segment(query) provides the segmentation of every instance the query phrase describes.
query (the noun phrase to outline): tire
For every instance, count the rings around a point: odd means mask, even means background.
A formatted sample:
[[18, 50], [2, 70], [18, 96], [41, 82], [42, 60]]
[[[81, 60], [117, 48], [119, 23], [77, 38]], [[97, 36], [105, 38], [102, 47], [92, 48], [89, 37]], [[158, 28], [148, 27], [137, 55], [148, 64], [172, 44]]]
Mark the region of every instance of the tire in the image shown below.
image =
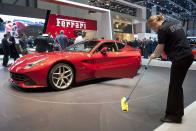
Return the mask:
[[49, 79], [49, 85], [55, 90], [63, 90], [67, 89], [71, 86], [74, 81], [74, 74], [75, 76], [73, 68], [68, 64], [66, 63], [59, 63], [55, 65], [51, 70], [49, 74], [48, 81]]

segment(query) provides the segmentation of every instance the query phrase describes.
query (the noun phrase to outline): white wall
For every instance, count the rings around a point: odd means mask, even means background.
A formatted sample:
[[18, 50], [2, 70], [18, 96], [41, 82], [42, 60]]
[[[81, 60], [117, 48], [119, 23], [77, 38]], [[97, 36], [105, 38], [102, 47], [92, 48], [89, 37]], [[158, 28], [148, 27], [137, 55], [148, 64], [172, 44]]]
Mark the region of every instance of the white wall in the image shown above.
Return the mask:
[[144, 38], [149, 39], [151, 37], [152, 38], [156, 38], [157, 40], [157, 34], [153, 33], [139, 33], [138, 32], [137, 37], [139, 40], [143, 40]]
[[[15, 5], [24, 6], [26, 6], [26, 0], [17, 0], [19, 1], [13, 0], [1, 0], [2, 3], [7, 4], [11, 4], [15, 3]], [[35, 0], [29, 0], [29, 7], [34, 7]]]

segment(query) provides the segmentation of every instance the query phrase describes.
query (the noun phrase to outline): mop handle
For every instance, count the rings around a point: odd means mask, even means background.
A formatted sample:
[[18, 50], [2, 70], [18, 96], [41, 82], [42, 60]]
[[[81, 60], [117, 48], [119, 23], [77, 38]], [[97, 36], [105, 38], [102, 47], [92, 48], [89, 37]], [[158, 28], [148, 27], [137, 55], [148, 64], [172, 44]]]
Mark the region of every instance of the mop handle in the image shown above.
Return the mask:
[[149, 60], [146, 66], [145, 67], [145, 71], [149, 66], [150, 64], [152, 59], [149, 59]]
[[142, 73], [141, 74], [141, 75], [135, 85], [134, 88], [133, 88], [128, 96], [126, 101], [128, 101], [130, 98], [132, 94], [138, 85], [144, 75], [145, 72], [148, 68], [152, 59], [150, 59], [144, 69]]

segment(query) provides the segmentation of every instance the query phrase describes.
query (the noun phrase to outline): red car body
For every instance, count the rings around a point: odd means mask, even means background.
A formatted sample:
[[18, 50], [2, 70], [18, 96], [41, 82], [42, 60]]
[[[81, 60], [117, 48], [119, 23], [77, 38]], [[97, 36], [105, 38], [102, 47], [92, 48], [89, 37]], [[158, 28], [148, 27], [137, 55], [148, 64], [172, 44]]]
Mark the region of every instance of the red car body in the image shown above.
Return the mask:
[[[141, 65], [141, 55], [139, 50], [131, 48], [129, 45], [125, 45], [121, 50], [120, 48], [118, 52], [109, 52], [105, 55], [99, 52], [95, 53], [95, 50], [105, 42], [117, 42], [114, 41], [99, 40], [97, 45], [89, 52], [82, 52], [60, 51], [51, 52], [37, 53], [29, 54], [17, 60], [14, 64], [9, 67], [10, 75], [11, 73], [11, 79], [10, 77], [11, 82], [23, 88], [38, 88], [49, 87], [48, 78], [49, 73], [53, 66], [59, 63], [63, 62], [67, 63], [73, 67], [75, 74], [75, 80], [74, 82], [78, 83], [78, 82], [87, 80], [95, 78], [129, 78], [135, 76], [137, 72]], [[33, 62], [41, 59], [46, 59], [46, 60], [29, 69], [25, 69], [25, 66], [29, 63]]]
[[191, 50], [193, 51], [192, 52], [194, 56], [194, 60], [196, 60], [196, 48]]

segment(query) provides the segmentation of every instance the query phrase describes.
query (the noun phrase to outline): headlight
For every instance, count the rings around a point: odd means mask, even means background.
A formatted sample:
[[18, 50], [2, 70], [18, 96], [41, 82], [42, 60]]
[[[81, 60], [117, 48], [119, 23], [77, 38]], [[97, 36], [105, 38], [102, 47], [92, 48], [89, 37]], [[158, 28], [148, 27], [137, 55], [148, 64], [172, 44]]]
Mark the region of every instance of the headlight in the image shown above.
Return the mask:
[[48, 58], [44, 58], [39, 60], [38, 60], [27, 64], [24, 68], [25, 69], [29, 69], [44, 61]]

